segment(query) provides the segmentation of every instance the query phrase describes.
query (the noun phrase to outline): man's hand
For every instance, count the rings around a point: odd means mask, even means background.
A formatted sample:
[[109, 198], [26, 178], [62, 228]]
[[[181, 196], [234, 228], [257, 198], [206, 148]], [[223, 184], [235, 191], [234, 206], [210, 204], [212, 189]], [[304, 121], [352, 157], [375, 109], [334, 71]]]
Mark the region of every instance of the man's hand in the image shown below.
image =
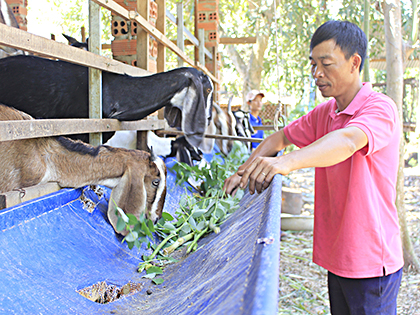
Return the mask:
[[239, 186], [241, 179], [241, 177], [236, 173], [225, 179], [224, 184], [223, 190], [228, 194], [235, 196], [235, 195], [237, 191], [240, 187]]
[[251, 195], [256, 191], [260, 193], [268, 187], [276, 174], [287, 175], [290, 171], [287, 165], [287, 159], [284, 158], [287, 156], [281, 156], [279, 157], [258, 157], [251, 163], [245, 167], [241, 166], [237, 173], [240, 177], [241, 175], [240, 186], [241, 188], [245, 188], [249, 181], [249, 191]]

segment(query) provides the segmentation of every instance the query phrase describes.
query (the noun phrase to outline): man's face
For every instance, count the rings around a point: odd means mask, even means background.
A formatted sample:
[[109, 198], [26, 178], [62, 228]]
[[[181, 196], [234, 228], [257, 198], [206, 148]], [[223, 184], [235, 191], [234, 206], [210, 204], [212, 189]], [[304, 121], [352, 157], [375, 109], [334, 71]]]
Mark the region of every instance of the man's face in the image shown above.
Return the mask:
[[253, 111], [261, 111], [262, 107], [262, 98], [263, 98], [261, 94], [258, 94], [250, 103], [250, 110]]
[[332, 40], [325, 41], [315, 46], [310, 54], [312, 76], [314, 77], [317, 86], [324, 97], [335, 97], [344, 96], [354, 77], [350, 75], [353, 67], [353, 56], [346, 60], [345, 55], [339, 46], [336, 45], [335, 40], [331, 39]]

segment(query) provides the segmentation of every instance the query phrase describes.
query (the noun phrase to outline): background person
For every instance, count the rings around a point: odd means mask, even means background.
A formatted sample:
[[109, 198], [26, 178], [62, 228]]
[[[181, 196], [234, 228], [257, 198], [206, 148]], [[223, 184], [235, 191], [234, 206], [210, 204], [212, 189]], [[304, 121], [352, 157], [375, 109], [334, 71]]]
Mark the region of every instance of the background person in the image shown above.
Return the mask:
[[[399, 163], [399, 142], [402, 134], [396, 104], [388, 97], [372, 90], [372, 83], [361, 83], [360, 75], [366, 55], [367, 43], [366, 36], [358, 26], [346, 21], [329, 21], [319, 27], [311, 38], [310, 49], [311, 72], [317, 86], [324, 97], [333, 97], [328, 101], [317, 106], [312, 111], [265, 139], [233, 176], [226, 179], [224, 188], [229, 195], [235, 193], [238, 187], [244, 188], [248, 183], [250, 193], [259, 192], [268, 187], [275, 174], [286, 175], [294, 170], [315, 166], [315, 191], [313, 261], [328, 270], [328, 289], [332, 315], [396, 314], [397, 298], [402, 276], [403, 258], [397, 210], [395, 205], [397, 172]], [[277, 157], [277, 152], [292, 144], [299, 146], [299, 150]]]
[[[259, 115], [262, 109], [263, 103], [262, 104], [262, 99], [265, 95], [261, 91], [257, 90], [253, 90], [249, 92], [248, 92], [246, 96], [246, 100], [249, 106], [250, 114], [250, 123], [253, 127], [256, 126], [261, 126], [263, 125], [261, 117]], [[264, 138], [264, 131], [262, 130], [255, 130], [255, 133], [250, 136], [253, 138]], [[252, 142], [252, 150], [254, 150], [259, 144], [258, 142]]]

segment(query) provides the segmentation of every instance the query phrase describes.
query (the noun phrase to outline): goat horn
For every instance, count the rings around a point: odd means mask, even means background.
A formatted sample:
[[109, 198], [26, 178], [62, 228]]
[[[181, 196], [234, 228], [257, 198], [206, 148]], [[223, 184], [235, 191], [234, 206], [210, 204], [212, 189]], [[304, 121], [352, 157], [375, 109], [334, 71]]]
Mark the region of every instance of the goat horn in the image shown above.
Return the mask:
[[231, 103], [232, 103], [233, 95], [231, 96], [230, 97], [228, 101], [228, 105], [227, 109], [229, 113], [232, 112], [232, 108]]
[[151, 146], [150, 149], [150, 155], [151, 155], [150, 159], [152, 162], [157, 160], [157, 156], [154, 152], [153, 150], [153, 146]]

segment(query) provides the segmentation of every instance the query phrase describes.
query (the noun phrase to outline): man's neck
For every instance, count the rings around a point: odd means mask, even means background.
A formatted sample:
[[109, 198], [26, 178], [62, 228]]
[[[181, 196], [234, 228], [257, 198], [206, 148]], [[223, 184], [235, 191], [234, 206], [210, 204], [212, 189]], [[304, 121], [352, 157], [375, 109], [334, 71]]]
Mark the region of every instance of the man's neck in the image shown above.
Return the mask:
[[250, 111], [251, 115], [255, 117], [256, 118], [258, 118], [259, 114], [259, 111], [251, 111], [251, 113]]
[[337, 106], [339, 112], [345, 110], [355, 97], [363, 86], [363, 85], [360, 79], [356, 83], [351, 86], [350, 86], [345, 95], [335, 97], [336, 102]]

